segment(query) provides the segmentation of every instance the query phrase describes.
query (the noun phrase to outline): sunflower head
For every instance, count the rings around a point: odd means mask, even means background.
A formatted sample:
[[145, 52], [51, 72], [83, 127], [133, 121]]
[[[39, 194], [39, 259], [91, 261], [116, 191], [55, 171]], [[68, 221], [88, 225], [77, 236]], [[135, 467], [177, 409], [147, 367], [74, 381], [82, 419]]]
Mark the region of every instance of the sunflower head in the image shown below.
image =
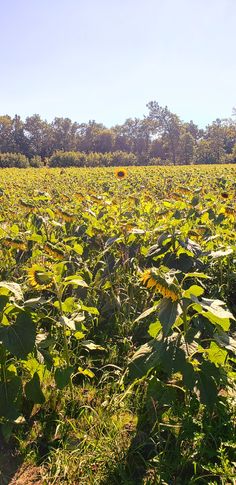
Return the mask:
[[84, 200], [84, 195], [80, 192], [76, 192], [75, 194], [75, 198], [76, 198], [78, 202], [80, 202]]
[[23, 251], [27, 248], [25, 243], [20, 238], [16, 238], [6, 237], [2, 242], [3, 246], [6, 247], [17, 249], [19, 249]]
[[221, 195], [221, 196], [223, 199], [227, 199], [229, 196], [230, 195], [226, 192], [222, 192]]
[[64, 251], [60, 248], [57, 246], [53, 244], [49, 241], [47, 241], [44, 246], [44, 250], [51, 256], [56, 259], [63, 260], [64, 258]]
[[119, 180], [124, 180], [122, 179], [126, 178], [127, 174], [127, 170], [124, 168], [118, 168], [118, 166], [115, 170], [115, 177]]
[[28, 270], [28, 280], [31, 286], [38, 290], [46, 289], [52, 286], [53, 280], [53, 274], [45, 268], [36, 264], [35, 264], [30, 268]]
[[57, 212], [61, 219], [66, 222], [72, 222], [74, 221], [76, 217], [75, 214], [69, 212], [61, 209], [62, 208], [57, 208]]
[[163, 297], [171, 299], [173, 302], [178, 300], [180, 296], [179, 290], [177, 284], [173, 283], [171, 278], [168, 277], [168, 275], [164, 275], [158, 274], [155, 270], [155, 268], [151, 268], [144, 271], [144, 272], [141, 276], [141, 281], [146, 287], [154, 290], [159, 292]]

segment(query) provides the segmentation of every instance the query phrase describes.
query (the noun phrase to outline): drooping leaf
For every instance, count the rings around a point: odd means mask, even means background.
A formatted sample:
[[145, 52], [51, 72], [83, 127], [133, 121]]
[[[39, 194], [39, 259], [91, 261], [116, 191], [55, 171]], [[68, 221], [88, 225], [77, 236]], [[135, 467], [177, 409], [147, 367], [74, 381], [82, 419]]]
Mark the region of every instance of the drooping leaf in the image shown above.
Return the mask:
[[3, 288], [8, 290], [13, 293], [16, 300], [23, 300], [23, 294], [20, 285], [14, 282], [1, 281], [0, 284], [0, 288]]
[[82, 343], [83, 347], [87, 348], [89, 350], [103, 350], [104, 352], [105, 348], [99, 345], [98, 345], [91, 341], [87, 340], [88, 341], [83, 341]]
[[67, 318], [65, 315], [62, 315], [59, 319], [59, 320], [61, 324], [62, 325], [67, 327], [72, 330], [76, 330], [76, 326], [74, 320], [72, 319]]
[[146, 310], [134, 320], [134, 324], [135, 323], [147, 317], [151, 314], [157, 310], [158, 306], [159, 305], [155, 305], [150, 308]]
[[64, 283], [63, 281], [64, 287], [65, 287], [69, 285], [85, 287], [88, 287], [87, 283], [81, 278], [79, 276], [73, 275], [75, 276], [72, 276], [65, 278]]
[[137, 379], [143, 378], [153, 368], [161, 364], [163, 354], [165, 350], [165, 343], [161, 340], [154, 339], [149, 342], [143, 345], [136, 351], [131, 360], [128, 367], [128, 375], [127, 379], [132, 382]]
[[229, 248], [225, 250], [211, 251], [210, 256], [214, 258], [218, 258], [222, 257], [227, 256], [233, 253], [233, 249], [231, 248]]
[[180, 315], [178, 302], [174, 301], [174, 303], [171, 299], [165, 298], [163, 298], [160, 305], [158, 314], [158, 318], [162, 326], [164, 336], [168, 335], [170, 330], [174, 324], [179, 313]]
[[215, 334], [214, 333], [214, 338], [217, 343], [220, 347], [225, 348], [236, 354], [236, 339], [229, 335], [220, 328], [217, 328], [217, 330]]

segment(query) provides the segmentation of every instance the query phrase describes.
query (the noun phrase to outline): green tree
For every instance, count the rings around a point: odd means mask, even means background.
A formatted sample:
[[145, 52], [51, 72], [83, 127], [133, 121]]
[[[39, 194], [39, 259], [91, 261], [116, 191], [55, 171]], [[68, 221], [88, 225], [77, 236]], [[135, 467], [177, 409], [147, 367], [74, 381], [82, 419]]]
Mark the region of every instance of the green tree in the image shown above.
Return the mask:
[[14, 150], [13, 126], [13, 121], [11, 117], [7, 115], [2, 115], [4, 116], [0, 116], [0, 151], [3, 152], [13, 152]]
[[190, 132], [186, 131], [182, 131], [184, 132], [180, 135], [179, 144], [179, 157], [180, 163], [189, 164], [193, 164], [195, 160], [195, 156], [196, 146], [195, 140], [193, 136]]
[[163, 145], [167, 151], [168, 156], [174, 165], [178, 162], [178, 152], [179, 142], [181, 130], [181, 122], [178, 116], [170, 111], [167, 107], [161, 107], [156, 101], [152, 101], [147, 104], [149, 111], [148, 118], [152, 125], [152, 132], [155, 134], [161, 135], [163, 143]]
[[51, 155], [53, 148], [53, 144], [52, 131], [50, 126], [47, 122], [42, 120], [38, 114], [36, 114], [30, 117], [27, 117], [24, 126], [24, 133], [27, 138], [28, 142], [28, 156], [30, 157], [38, 155], [44, 158]]
[[58, 150], [71, 151], [76, 150], [77, 147], [79, 134], [78, 133], [79, 127], [78, 123], [72, 121], [68, 118], [56, 117], [53, 121], [51, 125], [53, 144], [54, 150]]

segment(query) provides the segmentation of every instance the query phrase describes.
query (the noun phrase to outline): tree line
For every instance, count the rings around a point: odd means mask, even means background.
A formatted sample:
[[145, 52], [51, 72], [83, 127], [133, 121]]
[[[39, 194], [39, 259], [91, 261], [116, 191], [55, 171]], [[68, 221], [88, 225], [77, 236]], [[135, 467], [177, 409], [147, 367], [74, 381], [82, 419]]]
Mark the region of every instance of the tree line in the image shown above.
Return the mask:
[[[46, 164], [57, 165], [57, 159], [66, 159], [65, 165], [73, 164], [73, 160], [84, 160], [83, 164], [91, 165], [115, 164], [118, 156], [123, 157], [126, 165], [133, 164], [143, 165], [148, 164], [184, 164], [203, 163], [207, 164], [216, 163], [236, 163], [236, 109], [233, 109], [232, 117], [227, 119], [216, 119], [204, 129], [199, 128], [193, 121], [183, 122], [177, 114], [171, 112], [167, 107], [161, 107], [157, 101], [152, 101], [147, 104], [148, 114], [142, 118], [129, 118], [123, 124], [109, 128], [93, 120], [86, 123], [73, 122], [68, 118], [56, 117], [51, 123], [44, 120], [37, 114], [27, 117], [24, 122], [18, 114], [13, 117], [6, 115], [0, 116], [0, 166], [7, 166], [7, 155], [11, 154], [11, 160], [13, 164], [17, 154], [21, 154], [32, 166], [39, 166], [43, 163]], [[71, 154], [66, 157], [65, 152]]]

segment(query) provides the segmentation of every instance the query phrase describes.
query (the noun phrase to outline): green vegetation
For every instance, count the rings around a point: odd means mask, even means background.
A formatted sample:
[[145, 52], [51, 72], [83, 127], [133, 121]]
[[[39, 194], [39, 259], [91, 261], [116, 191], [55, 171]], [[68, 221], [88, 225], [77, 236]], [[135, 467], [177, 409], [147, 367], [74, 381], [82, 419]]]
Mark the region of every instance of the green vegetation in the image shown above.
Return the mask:
[[[184, 122], [166, 107], [161, 107], [156, 101], [148, 103], [148, 115], [141, 119], [127, 119], [124, 124], [115, 126], [109, 129], [102, 124], [91, 121], [84, 123], [73, 122], [67, 118], [56, 118], [50, 123], [41, 119], [39, 115], [30, 116], [24, 121], [17, 115], [13, 118], [7, 115], [0, 116], [0, 151], [3, 155], [0, 159], [0, 167], [12, 166], [13, 159], [10, 153], [20, 153], [28, 158], [28, 162], [21, 163], [19, 157], [15, 158], [14, 166], [19, 167], [25, 166], [29, 163], [33, 167], [50, 164], [50, 166], [99, 166], [134, 165], [177, 165], [235, 163], [236, 157], [236, 134], [235, 109], [230, 119], [217, 119], [204, 129], [200, 129], [193, 121]], [[10, 164], [5, 165], [8, 159]]]
[[[12, 472], [5, 463], [23, 461], [26, 467], [37, 467], [42, 484], [131, 485], [142, 484], [235, 484], [235, 421], [236, 285], [235, 231], [236, 227], [236, 198], [235, 165], [167, 167], [68, 168], [8, 169], [1, 171], [0, 244], [0, 444], [2, 451], [0, 462], [0, 484], [8, 483]], [[66, 160], [67, 155], [61, 152], [61, 161]]]

